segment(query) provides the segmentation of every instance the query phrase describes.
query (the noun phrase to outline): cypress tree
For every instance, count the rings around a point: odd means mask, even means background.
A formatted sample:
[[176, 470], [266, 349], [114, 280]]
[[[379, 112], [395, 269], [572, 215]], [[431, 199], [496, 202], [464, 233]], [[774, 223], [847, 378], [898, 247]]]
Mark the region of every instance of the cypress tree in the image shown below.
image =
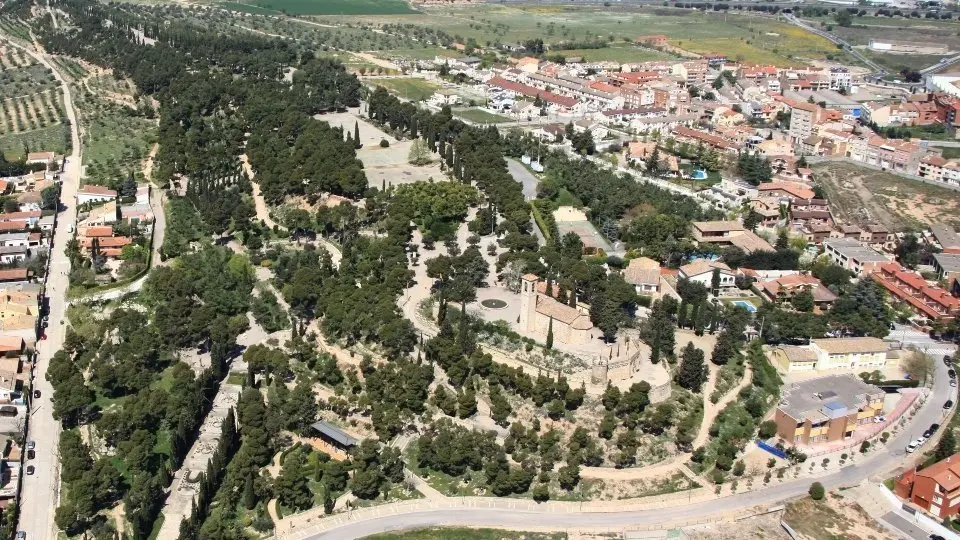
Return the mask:
[[245, 478], [244, 490], [243, 495], [244, 507], [248, 510], [252, 510], [256, 504], [256, 496], [254, 486], [253, 473], [248, 472]]
[[355, 121], [354, 132], [354, 137], [353, 137], [355, 145], [355, 148], [360, 148], [360, 137], [358, 121]]
[[546, 346], [545, 344], [547, 350], [551, 350], [553, 347], [554, 336], [553, 331], [553, 319], [554, 318], [550, 317], [548, 325], [548, 330], [546, 338]]

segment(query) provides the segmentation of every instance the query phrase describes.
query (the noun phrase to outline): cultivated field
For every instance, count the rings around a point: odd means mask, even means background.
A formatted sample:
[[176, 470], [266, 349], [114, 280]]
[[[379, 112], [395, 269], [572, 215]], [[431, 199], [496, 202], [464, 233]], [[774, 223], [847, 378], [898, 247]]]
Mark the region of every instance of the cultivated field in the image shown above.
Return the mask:
[[257, 13], [281, 12], [293, 15], [383, 15], [415, 13], [406, 2], [399, 0], [250, 0], [242, 2], [227, 2], [225, 7]]
[[29, 150], [50, 150], [62, 152], [66, 149], [68, 131], [63, 122], [65, 111], [61, 92], [55, 79], [50, 71], [19, 50], [11, 47], [0, 47], [0, 115], [0, 150], [10, 157], [18, 156]]
[[945, 222], [956, 228], [960, 228], [960, 192], [843, 162], [828, 162], [813, 165], [817, 181], [824, 187], [831, 204], [831, 210], [841, 222], [857, 224], [878, 222], [895, 231], [916, 230], [936, 222]]
[[85, 175], [94, 182], [107, 184], [121, 181], [130, 173], [138, 174], [141, 169], [140, 163], [147, 155], [156, 137], [156, 120], [148, 118], [143, 113], [145, 102], [136, 102], [132, 83], [127, 80], [117, 80], [108, 72], [98, 71], [73, 82], [75, 103], [84, 129], [83, 140], [83, 159]]
[[749, 62], [793, 65], [826, 59], [843, 54], [828, 41], [776, 20], [742, 12], [708, 13], [657, 7], [628, 8], [606, 7], [543, 7], [484, 4], [485, 5], [425, 7], [423, 14], [403, 15], [389, 17], [361, 16], [316, 18], [324, 24], [410, 24], [442, 31], [449, 35], [475, 39], [478, 44], [513, 43], [541, 37], [547, 44], [565, 41], [606, 41], [608, 48], [570, 51], [559, 51], [566, 55], [581, 55], [591, 60], [642, 61], [656, 58], [657, 53], [629, 46], [637, 35], [662, 34], [669, 36], [672, 44], [696, 52], [725, 52]]

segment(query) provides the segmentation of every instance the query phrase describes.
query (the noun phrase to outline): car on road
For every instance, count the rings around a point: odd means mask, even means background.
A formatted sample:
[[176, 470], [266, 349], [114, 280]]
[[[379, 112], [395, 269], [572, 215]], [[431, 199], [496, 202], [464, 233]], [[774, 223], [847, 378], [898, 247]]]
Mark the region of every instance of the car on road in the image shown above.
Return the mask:
[[945, 355], [943, 358], [945, 365], [950, 366], [952, 362], [952, 359], [950, 355]]
[[957, 387], [957, 381], [955, 378], [950, 380], [950, 386], [953, 387]]
[[27, 453], [27, 458], [31, 460], [34, 459], [35, 459], [36, 455], [35, 450], [28, 450]]
[[33, 398], [36, 399], [40, 398], [41, 396], [41, 391], [39, 390], [34, 390], [33, 393]]
[[920, 439], [917, 439], [908, 444], [906, 448], [906, 452], [908, 453], [912, 453], [914, 452], [920, 447], [922, 443]]
[[26, 468], [26, 474], [29, 475], [33, 475], [35, 472], [35, 466], [31, 465], [28, 465]]
[[26, 540], [27, 536], [26, 537], [26, 532], [21, 530], [16, 533], [16, 535], [15, 540]]
[[944, 403], [943, 407], [944, 409], [948, 409], [952, 408], [953, 404], [954, 404], [952, 400], [948, 400]]
[[74, 225], [70, 224], [69, 226], [68, 224], [67, 232], [69, 233], [73, 233], [74, 231]]
[[919, 441], [919, 444], [922, 445], [926, 443], [928, 439], [928, 437], [924, 435], [922, 435], [916, 440]]
[[27, 449], [29, 450], [33, 450], [36, 448], [36, 444], [35, 441], [31, 440], [27, 442]]
[[955, 370], [951, 368], [951, 369], [948, 370], [948, 374], [951, 379], [955, 379], [956, 378], [956, 374]]
[[886, 422], [886, 417], [882, 415], [874, 417], [874, 422], [877, 423], [881, 423]]
[[936, 423], [933, 423], [923, 434], [923, 438], [929, 439], [931, 437], [935, 434], [940, 425]]

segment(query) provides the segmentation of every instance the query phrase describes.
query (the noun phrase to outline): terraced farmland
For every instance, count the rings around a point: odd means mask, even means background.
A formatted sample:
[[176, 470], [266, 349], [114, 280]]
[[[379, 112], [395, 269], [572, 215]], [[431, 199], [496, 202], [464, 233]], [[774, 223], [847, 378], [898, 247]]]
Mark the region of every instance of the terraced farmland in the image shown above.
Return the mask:
[[29, 150], [50, 150], [63, 152], [66, 148], [68, 127], [64, 124], [65, 112], [62, 95], [57, 82], [49, 70], [18, 49], [11, 47], [0, 47], [0, 150], [9, 156], [17, 156]]

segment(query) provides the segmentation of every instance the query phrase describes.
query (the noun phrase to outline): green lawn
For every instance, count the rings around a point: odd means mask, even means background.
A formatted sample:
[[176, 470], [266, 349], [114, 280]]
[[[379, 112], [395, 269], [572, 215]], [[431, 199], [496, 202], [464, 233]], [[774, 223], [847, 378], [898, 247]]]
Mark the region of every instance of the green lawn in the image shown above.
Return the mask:
[[942, 147], [942, 156], [946, 159], [953, 159], [960, 158], [960, 148], [956, 147]]
[[474, 123], [488, 123], [492, 124], [503, 123], [513, 121], [508, 117], [496, 114], [477, 108], [469, 108], [467, 109], [459, 109], [454, 111], [454, 115]]
[[477, 529], [447, 527], [441, 528], [419, 529], [395, 533], [385, 533], [367, 536], [365, 540], [496, 540], [564, 540], [568, 538], [567, 533], [541, 533], [512, 531], [496, 529]]
[[443, 87], [431, 82], [417, 78], [394, 78], [392, 79], [376, 79], [368, 82], [374, 86], [382, 86], [392, 93], [404, 99], [417, 102], [427, 99], [435, 92]]
[[251, 0], [247, 2], [230, 2], [230, 9], [245, 5], [263, 8], [295, 15], [387, 15], [417, 13], [401, 0]]

